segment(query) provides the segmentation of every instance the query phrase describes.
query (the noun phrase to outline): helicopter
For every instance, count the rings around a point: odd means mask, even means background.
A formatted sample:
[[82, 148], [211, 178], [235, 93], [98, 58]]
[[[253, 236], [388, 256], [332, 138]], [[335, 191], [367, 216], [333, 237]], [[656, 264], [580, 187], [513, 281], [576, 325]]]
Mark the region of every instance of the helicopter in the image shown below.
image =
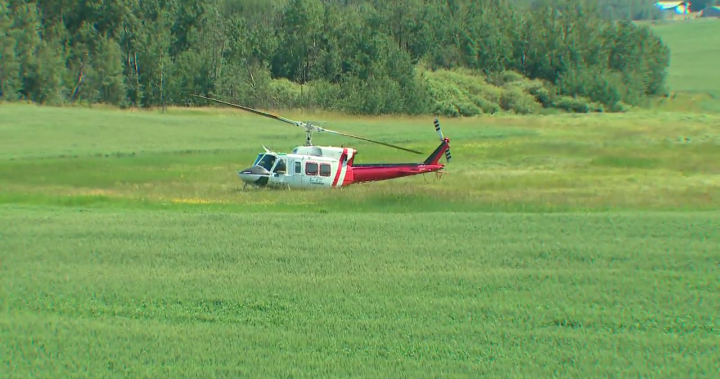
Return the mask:
[[244, 184], [243, 189], [248, 186], [266, 188], [326, 189], [344, 187], [360, 183], [373, 182], [435, 172], [439, 177], [445, 165], [439, 162], [444, 154], [447, 164], [451, 159], [449, 139], [443, 136], [438, 117], [434, 119], [434, 125], [442, 143], [422, 162], [404, 163], [370, 163], [354, 164], [358, 151], [354, 148], [312, 145], [312, 132], [324, 132], [353, 138], [425, 156], [422, 152], [387, 143], [324, 128], [311, 123], [291, 120], [274, 114], [208, 97], [193, 94], [193, 96], [226, 105], [303, 128], [306, 134], [305, 146], [296, 146], [290, 154], [271, 151], [263, 145], [264, 152], [259, 153], [250, 167], [238, 171], [238, 176]]

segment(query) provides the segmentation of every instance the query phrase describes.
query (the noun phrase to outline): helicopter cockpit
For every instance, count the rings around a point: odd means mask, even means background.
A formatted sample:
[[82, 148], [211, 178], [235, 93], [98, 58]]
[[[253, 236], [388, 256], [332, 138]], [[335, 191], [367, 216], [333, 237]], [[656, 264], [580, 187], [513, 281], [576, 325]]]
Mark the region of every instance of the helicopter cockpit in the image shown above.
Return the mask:
[[276, 155], [272, 153], [260, 153], [253, 164], [264, 168], [268, 171], [276, 173], [285, 173], [287, 169], [286, 164], [286, 160], [283, 158], [278, 159]]
[[274, 154], [266, 153], [260, 153], [257, 157], [253, 164], [254, 165], [260, 166], [264, 168], [269, 171], [270, 171], [273, 166], [274, 165], [276, 160], [276, 156]]

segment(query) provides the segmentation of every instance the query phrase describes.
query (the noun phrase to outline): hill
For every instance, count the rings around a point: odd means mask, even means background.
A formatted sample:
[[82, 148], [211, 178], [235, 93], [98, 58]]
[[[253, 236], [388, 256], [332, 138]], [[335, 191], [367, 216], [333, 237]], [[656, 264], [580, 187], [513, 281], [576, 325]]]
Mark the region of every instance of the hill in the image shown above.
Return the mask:
[[720, 55], [720, 51], [717, 47], [720, 42], [720, 21], [713, 19], [701, 19], [697, 19], [657, 22], [649, 24], [652, 29], [670, 49], [670, 64], [668, 72], [668, 89], [672, 97], [662, 103], [663, 107], [675, 110], [707, 112], [720, 112]]
[[677, 91], [699, 93], [712, 93], [715, 97], [720, 97], [720, 50], [718, 46], [720, 42], [720, 21], [713, 19], [695, 19], [686, 21], [672, 21], [653, 24], [652, 29], [670, 49], [670, 65], [668, 79], [668, 88], [672, 91]]

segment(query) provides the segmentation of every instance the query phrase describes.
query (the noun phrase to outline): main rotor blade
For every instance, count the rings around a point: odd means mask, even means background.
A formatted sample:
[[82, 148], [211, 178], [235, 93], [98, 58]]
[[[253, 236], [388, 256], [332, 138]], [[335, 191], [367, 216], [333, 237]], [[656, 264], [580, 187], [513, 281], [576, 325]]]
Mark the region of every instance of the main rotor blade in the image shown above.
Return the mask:
[[326, 132], [349, 137], [398, 149], [417, 154], [426, 154], [421, 152], [382, 142], [362, 137], [341, 132], [334, 131], [305, 123], [292, 120], [273, 114], [261, 111], [251, 108], [231, 103], [216, 99], [205, 97], [206, 96], [192, 94], [192, 96], [216, 102], [247, 111], [252, 113], [282, 121], [290, 124], [307, 128], [320, 132]]
[[285, 118], [277, 115], [265, 112], [251, 108], [231, 103], [216, 99], [210, 98], [200, 95], [191, 94], [191, 96], [201, 98], [223, 104], [240, 109], [256, 114], [267, 117], [271, 118], [291, 124], [298, 126], [301, 126], [303, 123]]
[[418, 154], [424, 155], [425, 153], [410, 149], [394, 145], [387, 143], [366, 138], [345, 133], [335, 131], [323, 128], [322, 131], [349, 137], [374, 143], [394, 148]]

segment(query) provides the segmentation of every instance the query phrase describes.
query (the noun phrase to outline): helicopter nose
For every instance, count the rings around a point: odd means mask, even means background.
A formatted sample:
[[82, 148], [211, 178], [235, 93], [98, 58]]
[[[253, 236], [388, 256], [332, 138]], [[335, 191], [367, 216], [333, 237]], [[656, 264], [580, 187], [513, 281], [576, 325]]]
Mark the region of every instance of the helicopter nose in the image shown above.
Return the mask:
[[267, 184], [270, 172], [264, 168], [256, 165], [242, 170], [238, 172], [239, 178], [244, 182], [250, 184], [263, 185]]

